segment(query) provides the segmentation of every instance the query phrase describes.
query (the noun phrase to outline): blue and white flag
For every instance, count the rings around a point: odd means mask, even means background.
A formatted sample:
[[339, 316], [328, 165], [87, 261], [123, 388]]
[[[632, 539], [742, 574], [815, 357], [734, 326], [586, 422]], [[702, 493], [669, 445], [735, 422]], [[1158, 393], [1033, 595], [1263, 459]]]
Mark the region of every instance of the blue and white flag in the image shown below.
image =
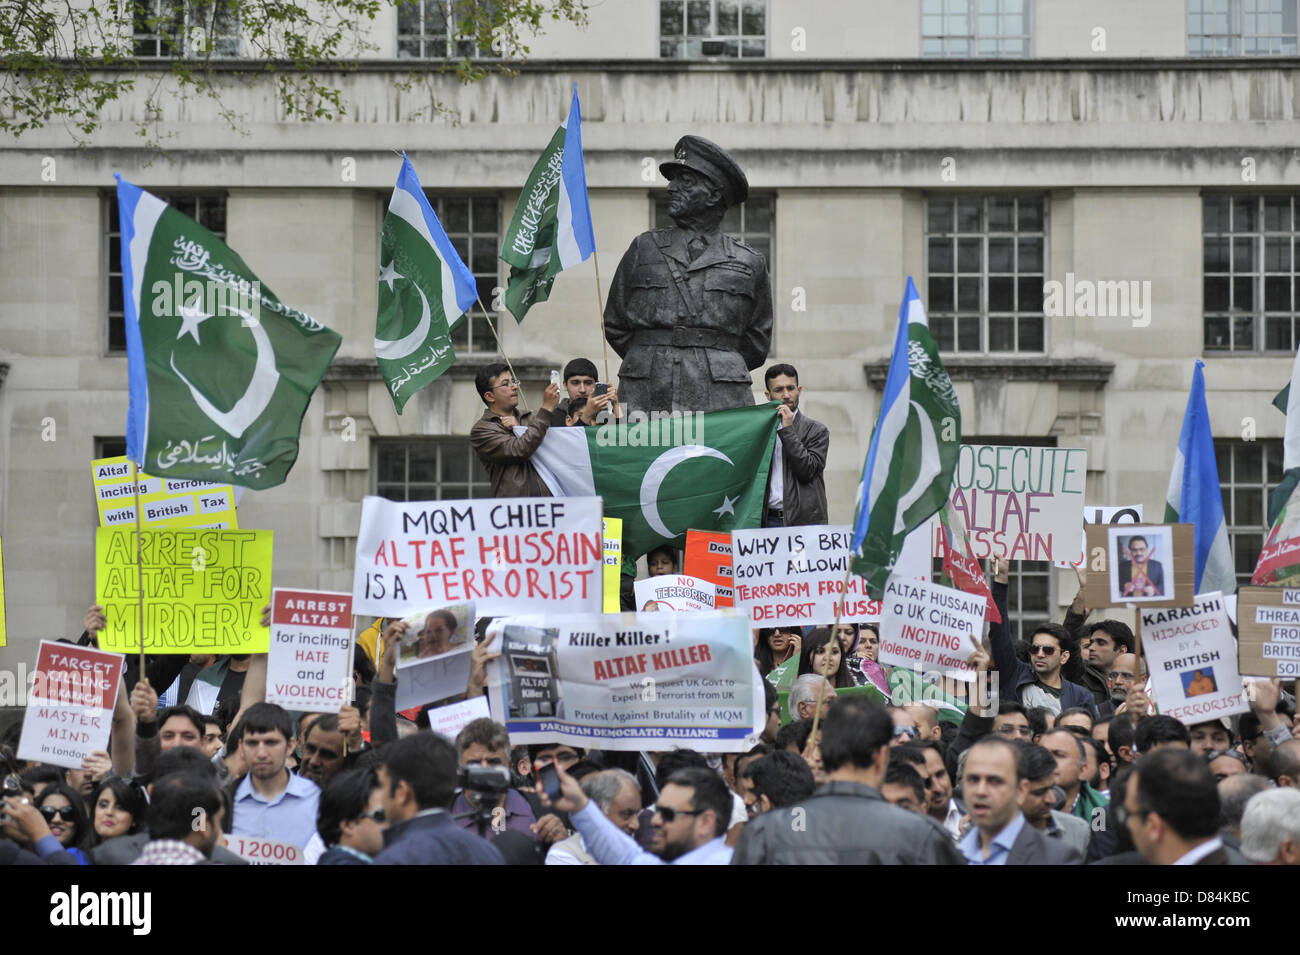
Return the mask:
[[1205, 393], [1204, 362], [1197, 359], [1193, 379], [1167, 493], [1165, 523], [1189, 523], [1195, 526], [1195, 594], [1221, 591], [1224, 595], [1235, 593], [1237, 588], [1233, 558], [1227, 532], [1212, 433]]
[[575, 85], [569, 113], [532, 169], [503, 240], [500, 257], [510, 265], [511, 273], [504, 299], [507, 307], [519, 322], [534, 303], [547, 300], [556, 276], [562, 271], [584, 261], [594, 253], [595, 246], [583, 160], [580, 105]]
[[450, 332], [478, 298], [475, 278], [454, 249], [424, 192], [410, 160], [405, 156], [382, 228], [376, 333], [374, 343], [378, 364], [399, 415], [410, 396], [440, 376], [455, 361]]
[[896, 338], [879, 414], [864, 466], [852, 539], [852, 570], [864, 578], [871, 596], [879, 598], [901, 552], [907, 533], [929, 520], [947, 501], [961, 443], [961, 419], [956, 393], [941, 362], [916, 287], [909, 276], [900, 312]]

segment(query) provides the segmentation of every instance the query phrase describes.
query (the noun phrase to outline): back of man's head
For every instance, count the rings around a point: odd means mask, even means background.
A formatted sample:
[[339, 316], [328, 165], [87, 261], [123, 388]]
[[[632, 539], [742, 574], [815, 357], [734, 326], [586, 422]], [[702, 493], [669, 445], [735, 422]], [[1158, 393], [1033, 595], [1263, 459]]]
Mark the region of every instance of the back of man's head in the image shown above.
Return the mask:
[[804, 718], [795, 720], [780, 727], [776, 735], [775, 749], [785, 751], [793, 751], [801, 754], [804, 750], [811, 734], [812, 718]]
[[1035, 783], [1055, 774], [1058, 766], [1056, 758], [1043, 746], [1022, 741], [1019, 745], [1018, 769], [1020, 778], [1027, 780], [1031, 783]]
[[405, 782], [410, 788], [419, 810], [450, 807], [454, 799], [458, 769], [458, 756], [454, 746], [446, 739], [432, 732], [423, 731], [388, 744], [381, 752], [380, 762], [386, 770], [391, 796], [399, 782]]
[[1182, 744], [1184, 748], [1190, 746], [1190, 734], [1186, 726], [1174, 717], [1159, 714], [1141, 719], [1134, 732], [1133, 748], [1139, 756], [1146, 757], [1154, 749], [1175, 744]]
[[218, 812], [222, 807], [222, 799], [214, 780], [195, 773], [182, 772], [168, 774], [153, 785], [147, 819], [150, 838], [154, 840], [173, 840], [182, 841], [205, 826], [216, 826]]
[[1300, 865], [1300, 788], [1275, 788], [1260, 793], [1251, 798], [1245, 809], [1241, 822], [1241, 852], [1250, 861], [1257, 864], [1280, 862]]
[[715, 814], [714, 837], [720, 837], [728, 830], [733, 806], [732, 794], [720, 776], [707, 766], [703, 768], [694, 767], [676, 770], [665, 780], [665, 785], [669, 784], [692, 788], [693, 792], [691, 806], [692, 812], [701, 813], [712, 810]]
[[379, 783], [376, 773], [369, 766], [338, 772], [323, 788], [319, 800], [317, 830], [327, 846], [332, 846], [338, 843], [341, 837], [341, 826], [343, 822], [359, 819], [366, 810], [372, 793]]
[[801, 703], [815, 703], [823, 682], [824, 677], [814, 673], [808, 673], [797, 677], [791, 686], [787, 699], [788, 715], [791, 720], [796, 720], [802, 718], [798, 708]]
[[751, 763], [745, 768], [744, 776], [752, 781], [755, 797], [766, 796], [772, 808], [781, 808], [795, 805], [809, 798], [815, 790], [816, 784], [813, 774], [806, 761], [796, 754], [785, 752], [774, 752]]
[[215, 781], [217, 777], [217, 771], [211, 760], [202, 750], [195, 747], [177, 747], [161, 752], [155, 757], [150, 778], [155, 783], [168, 776], [181, 773], [196, 775]]
[[493, 390], [493, 380], [502, 373], [509, 371], [509, 366], [502, 362], [493, 362], [481, 367], [475, 375], [475, 383], [476, 391], [482, 401], [487, 404], [485, 395]]
[[1215, 781], [1204, 759], [1183, 748], [1163, 749], [1145, 756], [1138, 761], [1134, 779], [1129, 783], [1137, 787], [1137, 800], [1140, 812], [1155, 812], [1174, 833], [1185, 841], [1201, 840], [1214, 836], [1218, 830], [1220, 814], [1220, 801]]
[[822, 724], [820, 744], [823, 766], [828, 773], [842, 768], [871, 769], [881, 749], [887, 748], [893, 734], [893, 721], [884, 707], [873, 701], [860, 698], [839, 699], [831, 706]]
[[580, 785], [585, 795], [595, 803], [603, 813], [608, 813], [610, 807], [625, 786], [632, 786], [640, 795], [640, 789], [635, 777], [625, 770], [614, 768], [592, 773], [582, 779]]
[[1290, 787], [1300, 787], [1300, 739], [1292, 739], [1284, 742], [1274, 748], [1270, 757], [1268, 769], [1270, 778], [1279, 786]]
[[657, 759], [655, 773], [655, 783], [657, 789], [662, 790], [669, 780], [670, 776], [680, 770], [695, 768], [708, 768], [708, 760], [703, 754], [691, 749], [677, 749], [660, 753]]
[[1257, 794], [1273, 787], [1265, 777], [1249, 773], [1239, 773], [1220, 780], [1217, 785], [1220, 798], [1220, 828], [1239, 833], [1243, 814], [1248, 803]]
[[1127, 712], [1113, 716], [1107, 725], [1107, 746], [1117, 761], [1121, 760], [1120, 748], [1127, 748], [1131, 754], [1134, 740], [1135, 726], [1135, 721], [1132, 715]]

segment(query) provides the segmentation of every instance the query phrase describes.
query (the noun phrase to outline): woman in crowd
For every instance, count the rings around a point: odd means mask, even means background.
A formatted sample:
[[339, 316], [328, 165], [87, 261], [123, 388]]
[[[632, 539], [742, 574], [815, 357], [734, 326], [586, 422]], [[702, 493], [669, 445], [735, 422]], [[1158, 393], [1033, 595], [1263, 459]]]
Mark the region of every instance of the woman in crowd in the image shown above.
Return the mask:
[[91, 830], [80, 796], [64, 782], [47, 786], [34, 800], [34, 805], [41, 813], [50, 829], [50, 833], [56, 837], [61, 845], [83, 865], [89, 865], [89, 858], [84, 851], [89, 841]]
[[812, 631], [803, 642], [798, 671], [799, 676], [809, 673], [823, 674], [835, 688], [850, 688], [856, 685], [846, 665], [840, 642], [834, 638], [830, 628], [819, 628]]
[[863, 678], [857, 685], [864, 685], [869, 681], [888, 697], [890, 693], [888, 682], [888, 669], [878, 663], [879, 644], [878, 625], [874, 623], [865, 623], [861, 625], [855, 654], [853, 658], [856, 662], [857, 671]]
[[90, 802], [93, 830], [90, 844], [92, 847], [112, 838], [135, 833], [143, 829], [146, 821], [147, 805], [143, 790], [135, 784], [114, 776], [103, 780], [95, 789]]
[[797, 631], [774, 628], [763, 628], [758, 631], [759, 635], [755, 653], [755, 660], [762, 676], [767, 677], [772, 671], [800, 653], [802, 640]]

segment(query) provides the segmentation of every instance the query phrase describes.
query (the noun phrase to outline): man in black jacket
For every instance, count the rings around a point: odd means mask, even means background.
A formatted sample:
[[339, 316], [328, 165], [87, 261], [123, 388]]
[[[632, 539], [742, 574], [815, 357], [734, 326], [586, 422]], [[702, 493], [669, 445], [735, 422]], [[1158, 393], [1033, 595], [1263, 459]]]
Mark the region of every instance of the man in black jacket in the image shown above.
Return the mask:
[[888, 804], [879, 791], [885, 775], [893, 728], [891, 716], [878, 703], [858, 697], [841, 699], [832, 706], [821, 727], [821, 754], [828, 781], [810, 798], [796, 806], [767, 813], [745, 824], [733, 857], [733, 864], [961, 864], [962, 860], [946, 830], [931, 819]]
[[796, 369], [788, 364], [776, 364], [765, 372], [766, 398], [782, 402], [778, 412], [780, 418], [769, 477], [765, 526], [771, 527], [826, 524], [828, 520], [827, 498], [823, 477], [829, 445], [829, 431], [825, 426], [801, 413], [798, 407], [801, 390]]

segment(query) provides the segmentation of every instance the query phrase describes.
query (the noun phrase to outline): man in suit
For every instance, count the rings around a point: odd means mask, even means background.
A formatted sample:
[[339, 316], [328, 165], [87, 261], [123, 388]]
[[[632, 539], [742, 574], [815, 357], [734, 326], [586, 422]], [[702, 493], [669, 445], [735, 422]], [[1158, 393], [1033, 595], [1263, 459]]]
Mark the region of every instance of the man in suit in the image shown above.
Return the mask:
[[970, 865], [1072, 865], [1083, 863], [1082, 855], [1064, 842], [1049, 838], [1028, 823], [1020, 807], [1029, 796], [1030, 780], [1021, 776], [1020, 768], [1021, 752], [1017, 744], [999, 736], [989, 736], [974, 744], [967, 753], [962, 781], [964, 797], [974, 826], [960, 841], [959, 847]]
[[716, 144], [696, 136], [685, 136], [676, 144], [674, 160], [659, 167], [668, 182], [669, 212], [675, 227], [641, 233], [623, 256], [613, 279], [604, 314], [606, 339], [623, 360], [619, 372], [621, 397], [632, 412], [704, 412], [753, 405], [751, 372], [767, 359], [773, 320], [772, 300], [766, 260], [760, 252], [719, 230], [727, 208], [744, 203], [748, 195], [747, 177], [733, 159]]
[[1127, 828], [1139, 852], [1148, 863], [1160, 865], [1228, 865], [1232, 861], [1219, 836], [1220, 798], [1215, 781], [1204, 759], [1183, 748], [1166, 748], [1141, 756], [1125, 793], [1124, 811], [1116, 814], [1116, 821]]
[[1122, 595], [1127, 596], [1147, 597], [1165, 595], [1162, 564], [1150, 557], [1149, 545], [1144, 537], [1135, 536], [1128, 539], [1127, 552], [1131, 559], [1121, 562], [1119, 573], [1119, 581]]
[[780, 418], [769, 476], [765, 526], [772, 527], [827, 524], [828, 520], [827, 498], [823, 477], [829, 445], [829, 431], [825, 426], [799, 412], [799, 401], [802, 391], [796, 369], [788, 364], [777, 364], [768, 369], [765, 375], [765, 392], [768, 399], [782, 402], [777, 410]]

